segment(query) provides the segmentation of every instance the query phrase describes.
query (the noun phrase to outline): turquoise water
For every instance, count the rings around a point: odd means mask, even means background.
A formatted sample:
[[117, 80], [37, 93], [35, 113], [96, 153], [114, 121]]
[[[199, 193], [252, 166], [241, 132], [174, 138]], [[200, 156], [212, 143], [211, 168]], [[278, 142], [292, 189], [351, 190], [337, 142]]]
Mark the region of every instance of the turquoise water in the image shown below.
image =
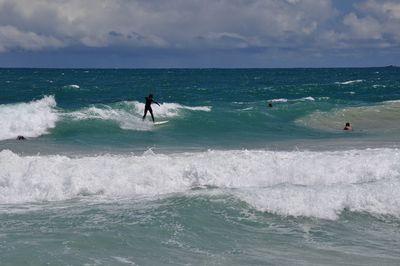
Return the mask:
[[[364, 68], [360, 69], [196, 69], [103, 70], [99, 69], [0, 69], [0, 265], [11, 265], [311, 265], [399, 265], [400, 235], [400, 152], [398, 148], [400, 128], [400, 68]], [[142, 122], [144, 97], [152, 92], [161, 106], [152, 105], [156, 121], [169, 121], [162, 125], [153, 125], [149, 116]], [[342, 131], [345, 122], [352, 122], [353, 132]], [[17, 135], [24, 135], [28, 140], [16, 141]]]

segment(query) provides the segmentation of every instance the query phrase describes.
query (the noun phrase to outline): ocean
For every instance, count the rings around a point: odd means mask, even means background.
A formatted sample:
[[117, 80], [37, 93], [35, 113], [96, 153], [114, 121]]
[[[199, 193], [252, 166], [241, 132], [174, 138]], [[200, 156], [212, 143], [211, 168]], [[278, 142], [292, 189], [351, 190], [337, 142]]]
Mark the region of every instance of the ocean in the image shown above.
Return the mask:
[[[0, 69], [0, 265], [400, 265], [400, 67], [381, 68], [265, 69]], [[169, 122], [158, 125], [152, 123], [150, 115], [143, 121], [144, 98], [151, 93], [160, 105], [152, 104], [155, 120]], [[342, 130], [346, 122], [352, 123], [353, 131]], [[24, 136], [26, 140], [16, 140], [17, 136]]]

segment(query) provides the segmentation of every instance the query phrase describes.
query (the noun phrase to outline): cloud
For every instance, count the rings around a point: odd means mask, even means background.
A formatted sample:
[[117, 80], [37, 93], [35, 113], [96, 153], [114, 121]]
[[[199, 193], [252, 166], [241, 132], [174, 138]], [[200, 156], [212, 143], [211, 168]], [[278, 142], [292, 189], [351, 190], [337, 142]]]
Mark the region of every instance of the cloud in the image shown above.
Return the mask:
[[346, 35], [347, 42], [353, 44], [353, 47], [363, 44], [370, 47], [398, 47], [400, 44], [400, 2], [396, 1], [383, 1], [369, 0], [356, 5], [356, 11], [345, 16], [342, 23], [346, 26], [343, 31]]
[[[41, 37], [46, 36], [50, 45], [36, 45], [39, 48], [71, 46], [102, 47], [122, 46], [127, 47], [170, 48], [184, 49], [199, 48], [202, 44], [209, 48], [222, 48], [225, 44], [228, 48], [265, 47], [279, 47], [288, 45], [288, 41], [305, 39], [317, 36], [326, 21], [332, 18], [335, 12], [330, 0], [315, 1], [311, 0], [200, 0], [189, 1], [183, 0], [158, 1], [154, 0], [84, 0], [16, 0], [12, 1], [0, 0], [0, 27], [11, 27], [19, 31], [34, 34]], [[27, 48], [22, 39], [15, 47]], [[3, 49], [13, 49], [12, 43], [8, 45], [3, 45]], [[56, 46], [58, 42], [64, 44]], [[3, 33], [6, 37], [8, 32]]]
[[63, 42], [53, 37], [44, 36], [33, 32], [22, 31], [12, 26], [0, 26], [0, 51], [5, 51], [11, 49], [37, 50], [45, 48], [57, 48], [64, 47]]
[[363, 17], [359, 17], [353, 13], [351, 13], [345, 17], [343, 21], [344, 25], [348, 26], [351, 34], [354, 38], [366, 40], [371, 39], [382, 39], [381, 24], [378, 20], [374, 18], [369, 16]]

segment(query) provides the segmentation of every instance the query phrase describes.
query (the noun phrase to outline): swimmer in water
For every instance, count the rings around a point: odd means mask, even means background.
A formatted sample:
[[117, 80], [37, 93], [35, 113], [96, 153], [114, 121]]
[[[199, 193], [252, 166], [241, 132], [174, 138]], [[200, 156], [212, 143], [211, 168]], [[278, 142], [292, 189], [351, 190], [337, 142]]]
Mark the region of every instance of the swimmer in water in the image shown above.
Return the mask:
[[343, 130], [351, 131], [352, 129], [352, 127], [350, 123], [348, 122], [346, 122], [345, 127], [344, 126]]

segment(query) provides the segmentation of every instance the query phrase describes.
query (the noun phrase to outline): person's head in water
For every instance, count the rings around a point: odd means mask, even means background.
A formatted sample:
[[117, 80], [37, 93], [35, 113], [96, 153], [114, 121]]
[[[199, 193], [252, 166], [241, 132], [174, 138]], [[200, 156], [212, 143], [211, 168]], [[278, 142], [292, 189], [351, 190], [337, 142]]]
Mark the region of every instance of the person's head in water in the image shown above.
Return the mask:
[[347, 121], [343, 130], [352, 130], [351, 124], [348, 122]]
[[268, 102], [268, 107], [271, 107], [269, 108], [273, 107], [272, 102]]

